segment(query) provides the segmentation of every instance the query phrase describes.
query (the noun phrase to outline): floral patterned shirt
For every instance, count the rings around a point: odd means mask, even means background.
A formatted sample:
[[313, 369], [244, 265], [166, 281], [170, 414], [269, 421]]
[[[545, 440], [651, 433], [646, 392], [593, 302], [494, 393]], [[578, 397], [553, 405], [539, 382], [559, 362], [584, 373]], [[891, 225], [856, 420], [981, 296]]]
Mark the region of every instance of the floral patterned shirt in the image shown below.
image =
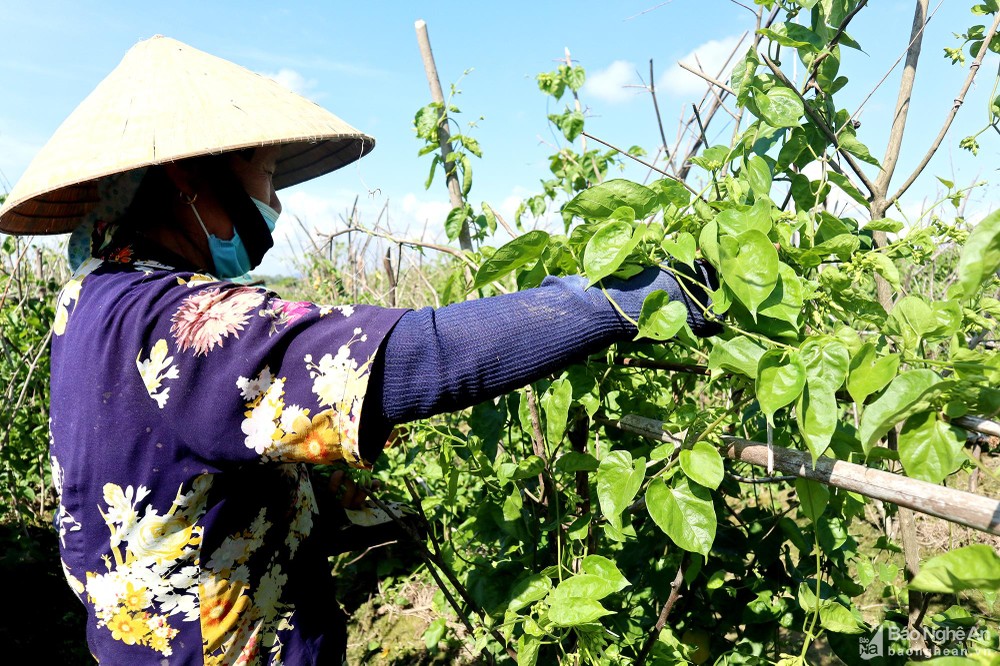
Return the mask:
[[364, 306], [327, 307], [305, 302], [287, 302], [267, 291], [149, 262], [132, 262], [130, 255], [86, 261], [64, 288], [59, 298], [52, 346], [51, 461], [60, 503], [56, 519], [65, 576], [88, 610], [88, 643], [94, 656], [106, 663], [313, 664], [329, 659], [338, 621], [327, 559], [317, 528], [318, 511], [306, 464], [342, 461], [365, 468], [358, 449], [358, 424], [370, 366], [382, 342], [403, 311]]

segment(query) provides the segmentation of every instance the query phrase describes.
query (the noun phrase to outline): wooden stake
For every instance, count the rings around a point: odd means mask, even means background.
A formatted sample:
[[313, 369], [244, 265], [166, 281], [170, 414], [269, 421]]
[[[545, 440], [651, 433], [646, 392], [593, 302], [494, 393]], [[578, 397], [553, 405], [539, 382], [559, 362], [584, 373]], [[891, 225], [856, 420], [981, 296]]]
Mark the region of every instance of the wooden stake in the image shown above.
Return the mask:
[[[438, 137], [441, 147], [441, 157], [445, 167], [447, 184], [452, 209], [465, 206], [454, 163], [445, 159], [453, 152], [450, 140], [450, 132], [448, 128], [444, 97], [430, 44], [426, 23], [423, 19], [418, 19], [415, 23], [418, 42], [433, 101], [441, 105], [438, 126]], [[462, 250], [471, 251], [472, 247], [467, 221], [463, 221], [459, 235], [459, 242]]]

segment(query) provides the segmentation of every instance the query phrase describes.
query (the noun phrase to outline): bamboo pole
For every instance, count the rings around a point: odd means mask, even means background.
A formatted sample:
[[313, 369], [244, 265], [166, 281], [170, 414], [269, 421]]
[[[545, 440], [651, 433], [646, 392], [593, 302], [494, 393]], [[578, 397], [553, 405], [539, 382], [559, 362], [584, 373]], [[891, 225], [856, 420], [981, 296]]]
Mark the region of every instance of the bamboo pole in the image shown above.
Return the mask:
[[[420, 50], [433, 101], [441, 105], [438, 126], [438, 137], [441, 147], [441, 156], [445, 168], [447, 185], [452, 209], [465, 206], [454, 163], [446, 158], [453, 152], [450, 140], [450, 133], [447, 122], [447, 114], [444, 97], [430, 44], [426, 23], [423, 19], [418, 19], [415, 23], [418, 43]], [[465, 251], [472, 251], [472, 247], [467, 220], [462, 223], [459, 235], [460, 248]]]
[[[771, 450], [774, 469], [893, 504], [992, 534], [1000, 536], [1000, 500], [934, 484], [844, 461], [821, 457], [814, 467], [808, 453], [775, 446]], [[734, 437], [724, 436], [725, 449], [721, 452], [728, 458], [762, 467], [768, 467], [769, 447], [765, 444]], [[680, 444], [676, 436], [664, 431], [662, 421], [627, 414], [619, 421], [609, 423], [620, 429], [654, 440]]]

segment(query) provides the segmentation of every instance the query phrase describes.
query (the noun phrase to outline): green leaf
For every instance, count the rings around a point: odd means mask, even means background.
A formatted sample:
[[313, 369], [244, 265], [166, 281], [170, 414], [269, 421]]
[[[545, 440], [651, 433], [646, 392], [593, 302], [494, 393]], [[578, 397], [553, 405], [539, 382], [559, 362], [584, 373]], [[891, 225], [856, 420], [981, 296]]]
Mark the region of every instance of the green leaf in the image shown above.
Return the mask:
[[551, 596], [553, 600], [561, 598], [572, 599], [582, 599], [599, 600], [621, 589], [618, 580], [608, 580], [601, 576], [589, 573], [580, 573], [565, 579], [557, 586]]
[[621, 513], [629, 506], [641, 487], [645, 474], [645, 458], [640, 458], [633, 462], [631, 453], [621, 450], [616, 450], [608, 453], [601, 461], [596, 474], [598, 499], [603, 513], [612, 526], [621, 529]]
[[682, 449], [679, 455], [680, 466], [685, 474], [692, 480], [701, 485], [711, 489], [717, 489], [724, 478], [724, 466], [722, 457], [716, 447], [704, 441], [699, 441], [690, 449]]
[[619, 591], [632, 584], [621, 572], [615, 562], [605, 557], [598, 555], [588, 555], [581, 561], [581, 571], [587, 574], [591, 574], [600, 577], [612, 586], [614, 592]]
[[894, 378], [881, 396], [866, 408], [861, 418], [859, 432], [861, 441], [866, 455], [874, 443], [896, 424], [912, 414], [922, 411], [927, 407], [927, 396], [942, 379], [934, 372], [926, 369], [914, 369], [901, 374]]
[[754, 94], [754, 100], [763, 120], [773, 127], [795, 127], [800, 125], [799, 120], [804, 113], [803, 103], [796, 93], [787, 87], [775, 86], [764, 94]]
[[944, 479], [958, 468], [964, 460], [962, 453], [965, 441], [964, 432], [941, 419], [935, 410], [911, 415], [905, 422], [899, 434], [898, 443], [899, 458], [908, 476], [937, 484], [941, 483]]
[[733, 293], [749, 311], [755, 317], [757, 309], [770, 295], [777, 283], [779, 262], [777, 251], [766, 235], [756, 229], [742, 233], [737, 239], [727, 236], [720, 237], [720, 254], [722, 278]]
[[980, 221], [970, 234], [963, 248], [957, 269], [958, 278], [956, 284], [958, 292], [962, 298], [969, 299], [995, 274], [1000, 265], [1000, 209]]
[[673, 488], [667, 486], [661, 478], [654, 479], [647, 488], [645, 497], [648, 511], [653, 520], [676, 545], [685, 550], [707, 556], [715, 539], [717, 524], [717, 520], [710, 492], [702, 486], [692, 483], [685, 477], [680, 477]]
[[625, 179], [612, 179], [581, 192], [563, 207], [563, 214], [596, 221], [607, 219], [617, 209], [622, 206], [629, 206], [636, 212], [636, 219], [643, 219], [659, 207], [659, 197], [655, 190]]
[[546, 232], [539, 230], [532, 230], [512, 240], [500, 248], [481, 266], [477, 272], [472, 288], [474, 290], [501, 278], [521, 267], [538, 259], [549, 242], [549, 236]]
[[759, 344], [744, 336], [727, 340], [716, 340], [710, 353], [708, 364], [710, 368], [740, 373], [756, 380], [759, 361], [765, 350]]
[[879, 274], [897, 291], [901, 290], [899, 272], [892, 259], [885, 255], [879, 252], [871, 252], [866, 255], [872, 262], [875, 272]]
[[872, 156], [868, 148], [858, 140], [856, 136], [848, 131], [842, 131], [838, 138], [839, 146], [854, 156], [863, 161], [878, 167], [881, 166], [877, 159]]
[[829, 171], [826, 175], [829, 180], [863, 207], [867, 208], [869, 204], [868, 200], [864, 196], [858, 189], [851, 184], [847, 177], [833, 171]]
[[851, 361], [847, 387], [849, 394], [859, 406], [863, 404], [867, 397], [881, 390], [896, 376], [900, 362], [900, 356], [894, 353], [879, 357], [872, 343], [865, 343], [855, 355]]
[[674, 258], [683, 263], [693, 267], [697, 248], [696, 241], [693, 235], [687, 232], [681, 232], [676, 235], [675, 239], [664, 238], [661, 242], [661, 247]]
[[540, 400], [546, 419], [546, 439], [550, 446], [555, 447], [561, 441], [566, 426], [570, 404], [572, 400], [572, 385], [566, 378], [559, 378], [552, 383]]
[[560, 472], [567, 473], [571, 473], [579, 471], [585, 471], [589, 472], [598, 470], [599, 462], [595, 457], [587, 453], [571, 451], [564, 454], [557, 459], [555, 463], [555, 469]]
[[812, 456], [814, 464], [828, 447], [836, 428], [839, 412], [835, 393], [821, 383], [815, 385], [807, 379], [806, 386], [799, 398], [797, 405], [797, 418], [799, 429], [804, 441]]
[[624, 221], [614, 221], [601, 226], [588, 242], [585, 250], [583, 263], [590, 286], [618, 270], [621, 265], [636, 246], [641, 238], [640, 234], [633, 234], [633, 225]]
[[742, 210], [735, 208], [723, 210], [716, 218], [720, 232], [733, 237], [738, 237], [746, 231], [754, 230], [766, 234], [772, 229], [772, 223], [770, 217], [770, 204], [763, 200], [751, 208]]
[[829, 631], [837, 633], [848, 634], [859, 634], [864, 633], [865, 628], [848, 608], [834, 601], [828, 601], [821, 604], [820, 609], [820, 622], [823, 627]]
[[684, 187], [683, 183], [671, 178], [665, 178], [650, 183], [648, 187], [657, 193], [659, 204], [663, 206], [672, 205], [681, 208], [688, 206], [691, 200], [691, 193]]
[[428, 650], [436, 650], [438, 644], [444, 637], [447, 630], [447, 620], [443, 617], [439, 617], [429, 624], [423, 635], [425, 645]]
[[808, 479], [800, 477], [795, 480], [795, 489], [800, 502], [800, 509], [805, 516], [815, 523], [824, 512], [829, 501], [830, 491], [824, 484]]
[[952, 594], [968, 590], [989, 591], [993, 592], [1000, 591], [1000, 556], [988, 545], [979, 544], [963, 547], [932, 558], [923, 564], [919, 572], [910, 583], [909, 588], [925, 592]]
[[644, 300], [638, 323], [638, 332], [636, 339], [645, 339], [662, 341], [671, 339], [682, 329], [687, 320], [687, 308], [681, 301], [670, 301], [668, 293], [662, 290], [657, 290], [650, 293]]
[[756, 395], [762, 411], [769, 422], [773, 424], [773, 416], [776, 411], [792, 403], [801, 395], [806, 383], [806, 371], [801, 359], [797, 353], [791, 354], [786, 362], [784, 359], [785, 353], [779, 350], [770, 350], [761, 356], [758, 362], [756, 385]]
[[445, 223], [445, 229], [448, 240], [453, 241], [459, 237], [462, 230], [466, 223], [471, 210], [468, 206], [463, 205], [452, 209], [447, 216]]
[[569, 627], [594, 622], [604, 616], [612, 614], [597, 601], [588, 599], [561, 597], [553, 600], [548, 612], [548, 619], [557, 626]]
[[766, 160], [759, 156], [753, 155], [747, 162], [746, 170], [749, 183], [751, 189], [757, 197], [765, 197], [769, 195], [772, 183], [772, 176], [770, 168]]

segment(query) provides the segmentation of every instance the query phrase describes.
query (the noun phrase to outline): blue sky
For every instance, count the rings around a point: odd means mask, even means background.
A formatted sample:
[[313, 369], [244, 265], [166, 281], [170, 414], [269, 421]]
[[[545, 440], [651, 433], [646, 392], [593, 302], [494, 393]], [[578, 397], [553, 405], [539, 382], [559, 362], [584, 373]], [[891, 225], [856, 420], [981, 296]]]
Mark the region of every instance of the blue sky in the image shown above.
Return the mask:
[[[650, 58], [654, 60], [660, 106], [668, 139], [674, 140], [679, 114], [702, 96], [704, 85], [675, 65], [696, 51], [707, 70], [754, 24], [749, 11], [730, 0], [615, 2], [567, 1], [486, 3], [402, 2], [176, 2], [162, 3], [6, 0], [0, 19], [0, 189], [9, 189], [57, 126], [136, 42], [161, 33], [278, 79], [378, 139], [375, 151], [356, 165], [281, 193], [287, 214], [296, 214], [310, 230], [332, 231], [358, 195], [363, 223], [372, 224], [385, 206], [393, 229], [401, 233], [438, 235], [449, 204], [442, 180], [424, 191], [429, 158], [419, 158], [412, 128], [413, 113], [430, 99], [414, 31], [414, 20], [426, 19], [443, 87], [460, 80], [460, 123], [477, 122], [471, 132], [482, 144], [485, 159], [476, 161], [471, 203], [487, 201], [509, 216], [519, 198], [536, 192], [547, 173], [547, 157], [561, 140], [547, 127], [546, 115], [562, 108], [537, 90], [535, 74], [554, 68], [566, 49], [588, 71], [589, 83], [581, 93], [589, 132], [619, 146], [641, 145], [652, 152], [660, 141], [650, 96], [626, 85], [637, 84], [636, 70], [647, 78]], [[942, 47], [956, 45], [952, 33], [960, 33], [976, 22], [967, 0], [931, 0], [931, 9], [939, 8], [927, 31], [906, 144], [896, 178], [899, 183], [925, 150], [941, 124], [965, 73], [942, 58]], [[849, 31], [867, 52], [846, 51], [843, 74], [866, 83], [838, 100], [852, 112], [905, 48], [912, 17], [912, 1], [873, 0]], [[998, 143], [995, 133], [983, 135], [980, 156], [974, 161], [956, 147], [960, 138], [983, 124], [998, 64], [990, 59], [928, 173], [904, 200], [904, 210], [915, 211], [940, 190], [933, 174], [963, 183], [994, 177]], [[899, 66], [862, 110], [859, 137], [881, 158], [898, 85]], [[284, 219], [283, 232], [262, 271], [291, 272], [289, 257], [302, 242], [291, 219]], [[992, 191], [977, 194], [976, 209], [989, 208]], [[629, 166], [624, 175], [642, 180], [646, 170]], [[718, 126], [719, 137], [728, 138], [732, 126]]]

